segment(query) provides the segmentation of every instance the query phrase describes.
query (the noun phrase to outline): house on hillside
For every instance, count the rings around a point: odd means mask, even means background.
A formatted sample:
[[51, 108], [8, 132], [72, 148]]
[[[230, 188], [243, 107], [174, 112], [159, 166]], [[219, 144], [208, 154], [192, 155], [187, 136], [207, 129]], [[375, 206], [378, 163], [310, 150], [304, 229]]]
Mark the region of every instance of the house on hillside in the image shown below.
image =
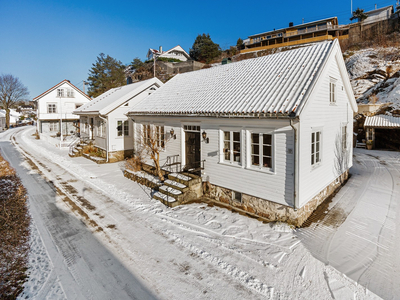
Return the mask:
[[74, 111], [74, 114], [78, 115], [80, 119], [81, 131], [81, 138], [91, 140], [94, 146], [100, 151], [107, 162], [115, 162], [133, 155], [133, 136], [134, 122], [124, 114], [137, 103], [163, 85], [163, 84], [158, 78], [153, 78], [147, 80], [129, 84], [124, 86], [111, 89], [92, 100]]
[[338, 41], [333, 40], [274, 54], [175, 76], [156, 92], [132, 108], [127, 114], [135, 120], [137, 126], [161, 127], [166, 134], [165, 148], [161, 155], [161, 166], [171, 157], [179, 157], [183, 170], [190, 172], [201, 172], [205, 195], [219, 201], [273, 221], [287, 221], [297, 225], [302, 224], [316, 207], [342, 182], [352, 164], [352, 125], [353, 113], [357, 107]]
[[337, 17], [332, 17], [326, 19], [295, 25], [291, 22], [289, 23], [289, 27], [281, 29], [266, 32], [249, 36], [249, 40], [244, 42], [245, 48], [239, 52], [244, 53], [281, 47], [285, 47], [327, 40], [331, 40], [335, 38], [342, 39], [348, 38], [348, 34], [349, 26], [339, 26]]
[[62, 122], [62, 134], [66, 135], [79, 130], [79, 117], [72, 112], [84, 104], [88, 103], [92, 99], [75, 86], [68, 80], [64, 80], [33, 99], [36, 103], [37, 111], [37, 129], [39, 133], [54, 134], [60, 133], [61, 124]]
[[368, 16], [363, 22], [363, 25], [365, 25], [381, 21], [384, 21], [390, 19], [394, 13], [394, 9], [392, 4], [389, 6], [383, 7], [378, 9], [376, 8], [373, 10], [364, 13]]
[[191, 59], [189, 55], [181, 46], [178, 45], [166, 51], [163, 51], [161, 45], [158, 50], [150, 48], [147, 53], [146, 57], [150, 60], [155, 56], [158, 58], [166, 58], [177, 59], [181, 61], [186, 61]]

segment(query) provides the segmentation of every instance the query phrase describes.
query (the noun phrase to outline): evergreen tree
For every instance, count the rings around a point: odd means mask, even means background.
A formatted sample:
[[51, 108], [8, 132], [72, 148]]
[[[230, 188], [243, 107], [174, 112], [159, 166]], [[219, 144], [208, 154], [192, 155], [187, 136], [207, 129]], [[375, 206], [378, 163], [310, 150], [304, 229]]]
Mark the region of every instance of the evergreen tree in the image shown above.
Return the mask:
[[209, 34], [204, 34], [204, 32], [201, 36], [200, 33], [195, 40], [193, 45], [189, 52], [190, 57], [195, 60], [198, 61], [209, 63], [215, 58], [219, 56], [221, 51], [220, 46], [212, 41]]
[[362, 22], [364, 20], [369, 16], [365, 14], [363, 9], [358, 8], [353, 12], [353, 16], [350, 19], [351, 21], [355, 19], [359, 20], [358, 21], [358, 22]]
[[242, 39], [240, 38], [238, 38], [237, 43], [237, 45], [236, 45], [239, 50], [242, 49], [243, 44], [244, 44]]
[[112, 88], [118, 87], [126, 84], [125, 74], [124, 71], [125, 67], [122, 62], [115, 59], [109, 56], [110, 55], [105, 56], [102, 52], [97, 58], [96, 62], [92, 64], [92, 68], [90, 69], [89, 74], [88, 80], [89, 88], [88, 95], [91, 97], [96, 97], [107, 91]]
[[144, 62], [143, 62], [137, 57], [131, 62], [130, 66], [132, 66], [132, 69], [136, 69], [135, 70], [139, 69], [139, 68], [144, 66]]

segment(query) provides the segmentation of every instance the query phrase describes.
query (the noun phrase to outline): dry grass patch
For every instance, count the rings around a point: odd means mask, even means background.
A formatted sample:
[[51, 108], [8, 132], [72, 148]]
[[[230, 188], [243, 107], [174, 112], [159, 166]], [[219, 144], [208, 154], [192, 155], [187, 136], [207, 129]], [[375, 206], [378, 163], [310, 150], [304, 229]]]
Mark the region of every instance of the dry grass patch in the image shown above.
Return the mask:
[[26, 201], [27, 200], [26, 191], [15, 171], [0, 154], [0, 299], [14, 299], [22, 292], [24, 283], [27, 279], [28, 259], [30, 248], [29, 242], [30, 230], [30, 217]]

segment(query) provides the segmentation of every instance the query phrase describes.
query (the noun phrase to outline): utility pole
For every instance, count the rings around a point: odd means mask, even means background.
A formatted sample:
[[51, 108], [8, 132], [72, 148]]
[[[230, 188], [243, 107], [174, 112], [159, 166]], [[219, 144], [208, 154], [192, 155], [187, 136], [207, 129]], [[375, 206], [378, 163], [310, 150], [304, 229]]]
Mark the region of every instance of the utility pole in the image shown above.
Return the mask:
[[83, 91], [85, 94], [85, 86], [87, 83], [84, 79], [83, 81]]

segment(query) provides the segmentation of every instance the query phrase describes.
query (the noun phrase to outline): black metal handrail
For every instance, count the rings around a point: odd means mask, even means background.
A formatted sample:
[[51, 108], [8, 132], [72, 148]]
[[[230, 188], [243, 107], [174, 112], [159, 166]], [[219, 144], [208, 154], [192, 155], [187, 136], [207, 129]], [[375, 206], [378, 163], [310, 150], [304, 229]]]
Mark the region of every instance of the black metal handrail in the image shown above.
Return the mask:
[[167, 156], [166, 161], [162, 167], [162, 169], [166, 169], [170, 172], [173, 172], [173, 168], [175, 167], [175, 172], [179, 173], [180, 171], [181, 173], [181, 163], [179, 160], [179, 154], [175, 155]]

